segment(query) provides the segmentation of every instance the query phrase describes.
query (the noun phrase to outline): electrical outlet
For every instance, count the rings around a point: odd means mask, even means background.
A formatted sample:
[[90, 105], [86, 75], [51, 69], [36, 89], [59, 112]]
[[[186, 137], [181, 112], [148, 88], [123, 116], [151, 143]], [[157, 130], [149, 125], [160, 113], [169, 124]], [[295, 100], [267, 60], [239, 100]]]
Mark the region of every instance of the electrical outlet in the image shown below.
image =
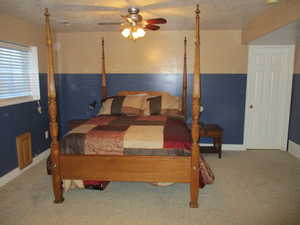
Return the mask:
[[49, 137], [49, 133], [47, 129], [45, 132], [45, 139], [48, 139]]

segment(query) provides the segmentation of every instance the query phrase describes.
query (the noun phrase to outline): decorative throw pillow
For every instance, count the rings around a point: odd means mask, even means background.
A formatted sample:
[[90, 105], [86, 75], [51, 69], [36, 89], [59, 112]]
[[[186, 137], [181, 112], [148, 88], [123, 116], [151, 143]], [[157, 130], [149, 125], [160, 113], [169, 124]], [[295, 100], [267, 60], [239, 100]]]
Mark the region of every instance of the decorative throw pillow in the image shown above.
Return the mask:
[[143, 110], [145, 102], [145, 101], [147, 97], [146, 95], [129, 95], [125, 97], [122, 106], [122, 113], [126, 114], [127, 115], [139, 115], [143, 114]]
[[149, 97], [147, 98], [146, 103], [144, 109], [144, 115], [164, 115], [178, 117], [178, 116], [182, 117], [183, 116], [181, 106], [181, 100], [179, 97], [168, 95], [160, 95], [162, 96]]
[[145, 95], [131, 95], [127, 96], [115, 96], [109, 97], [103, 100], [102, 102], [102, 106], [98, 114], [99, 115], [118, 115], [122, 114], [129, 115], [139, 115], [143, 114], [143, 110], [146, 97]]
[[107, 98], [102, 100], [102, 105], [98, 114], [99, 115], [110, 115], [111, 113], [112, 103], [114, 99], [112, 98]]

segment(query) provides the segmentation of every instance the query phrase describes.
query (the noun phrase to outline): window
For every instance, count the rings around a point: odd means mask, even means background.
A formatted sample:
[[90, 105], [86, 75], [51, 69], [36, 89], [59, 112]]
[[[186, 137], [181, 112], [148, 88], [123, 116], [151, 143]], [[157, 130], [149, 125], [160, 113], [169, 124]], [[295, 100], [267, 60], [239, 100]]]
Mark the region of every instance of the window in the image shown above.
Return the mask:
[[35, 47], [21, 45], [3, 41], [0, 41], [0, 106], [4, 106], [14, 104], [32, 101], [40, 99], [39, 78], [38, 67], [37, 52], [37, 48]]

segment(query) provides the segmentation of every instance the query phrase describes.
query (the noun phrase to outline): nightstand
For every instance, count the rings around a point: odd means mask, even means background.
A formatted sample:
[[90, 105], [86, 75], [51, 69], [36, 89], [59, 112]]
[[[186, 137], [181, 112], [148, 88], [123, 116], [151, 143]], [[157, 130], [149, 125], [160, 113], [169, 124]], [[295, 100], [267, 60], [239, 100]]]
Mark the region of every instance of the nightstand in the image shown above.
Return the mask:
[[221, 158], [222, 156], [222, 144], [223, 130], [219, 125], [215, 124], [201, 124], [200, 131], [199, 129], [200, 137], [205, 137], [212, 138], [213, 140], [213, 146], [201, 146], [200, 149], [201, 153], [218, 153], [218, 157]]

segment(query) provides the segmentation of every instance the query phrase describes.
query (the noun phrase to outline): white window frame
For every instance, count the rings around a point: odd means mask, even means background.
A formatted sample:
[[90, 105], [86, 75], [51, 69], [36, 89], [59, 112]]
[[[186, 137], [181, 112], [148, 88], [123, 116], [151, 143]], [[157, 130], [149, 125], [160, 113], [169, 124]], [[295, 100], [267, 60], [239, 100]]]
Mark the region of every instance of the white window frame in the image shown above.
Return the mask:
[[36, 101], [40, 100], [40, 88], [39, 77], [38, 58], [37, 47], [33, 46], [28, 46], [20, 44], [4, 41], [0, 40], [0, 47], [5, 47], [6, 45], [10, 47], [15, 46], [17, 47], [14, 49], [18, 49], [17, 46], [29, 48], [30, 56], [30, 72], [31, 76], [30, 77], [31, 95], [29, 96], [19, 97], [0, 99], [0, 107], [29, 102]]

